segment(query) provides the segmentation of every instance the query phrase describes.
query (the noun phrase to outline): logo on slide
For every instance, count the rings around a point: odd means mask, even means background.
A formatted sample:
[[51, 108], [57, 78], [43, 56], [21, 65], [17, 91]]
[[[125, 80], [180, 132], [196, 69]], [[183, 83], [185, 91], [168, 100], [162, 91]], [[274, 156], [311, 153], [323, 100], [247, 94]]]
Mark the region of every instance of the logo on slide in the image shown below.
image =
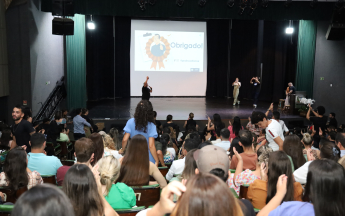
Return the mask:
[[[147, 54], [149, 58], [151, 58], [153, 62], [152, 63], [150, 69], [152, 68], [156, 69], [158, 63], [159, 66], [159, 69], [164, 68], [165, 68], [163, 61], [163, 60], [167, 58], [167, 57], [170, 53], [170, 45], [168, 41], [163, 37], [162, 37], [158, 34], [157, 34], [150, 38], [146, 44], [146, 54]], [[151, 46], [154, 42], [154, 44], [151, 48]]]

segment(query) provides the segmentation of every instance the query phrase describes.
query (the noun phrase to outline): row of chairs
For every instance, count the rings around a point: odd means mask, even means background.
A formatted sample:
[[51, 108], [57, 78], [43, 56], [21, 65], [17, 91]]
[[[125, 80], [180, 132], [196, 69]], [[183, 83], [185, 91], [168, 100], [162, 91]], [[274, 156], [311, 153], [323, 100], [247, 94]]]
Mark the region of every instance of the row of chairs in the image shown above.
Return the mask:
[[72, 159], [72, 153], [74, 149], [74, 142], [66, 143], [68, 142], [57, 142], [57, 144], [55, 147], [54, 144], [51, 142], [47, 142], [46, 145], [51, 148], [54, 149], [54, 155], [59, 158]]

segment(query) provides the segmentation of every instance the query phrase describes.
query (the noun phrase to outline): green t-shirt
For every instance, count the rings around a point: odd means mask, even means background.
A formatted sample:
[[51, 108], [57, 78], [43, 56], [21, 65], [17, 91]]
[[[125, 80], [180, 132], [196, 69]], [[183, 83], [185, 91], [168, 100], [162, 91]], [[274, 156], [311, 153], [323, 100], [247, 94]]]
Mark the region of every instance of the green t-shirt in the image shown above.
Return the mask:
[[68, 135], [64, 134], [65, 133], [60, 133], [60, 136], [58, 140], [57, 138], [57, 141], [62, 142], [68, 142], [69, 140], [69, 139]]
[[134, 192], [132, 188], [128, 187], [126, 184], [119, 182], [117, 183], [112, 185], [112, 186], [108, 194], [105, 198], [112, 208], [117, 209], [131, 208], [136, 205], [136, 197]]

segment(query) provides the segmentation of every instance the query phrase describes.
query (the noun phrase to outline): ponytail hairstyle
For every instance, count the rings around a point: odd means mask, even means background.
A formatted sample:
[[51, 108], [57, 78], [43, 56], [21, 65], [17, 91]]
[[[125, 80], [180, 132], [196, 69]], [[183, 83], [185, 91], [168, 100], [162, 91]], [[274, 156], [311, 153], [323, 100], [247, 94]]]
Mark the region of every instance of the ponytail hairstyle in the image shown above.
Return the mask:
[[101, 184], [106, 186], [106, 192], [105, 196], [107, 196], [111, 188], [113, 183], [117, 180], [120, 174], [120, 163], [113, 155], [109, 155], [109, 156], [104, 157], [98, 161], [99, 168], [98, 170], [100, 174], [100, 180]]
[[313, 143], [313, 137], [308, 133], [304, 133], [303, 136], [302, 141], [305, 146], [311, 146]]

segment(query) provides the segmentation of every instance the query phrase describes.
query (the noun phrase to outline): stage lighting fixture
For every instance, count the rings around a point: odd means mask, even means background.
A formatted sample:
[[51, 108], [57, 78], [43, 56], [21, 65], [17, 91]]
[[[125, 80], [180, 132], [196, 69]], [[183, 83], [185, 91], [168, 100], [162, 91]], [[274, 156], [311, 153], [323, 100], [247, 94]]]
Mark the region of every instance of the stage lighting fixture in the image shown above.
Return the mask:
[[228, 0], [227, 3], [228, 7], [232, 8], [234, 5], [235, 4], [235, 0]]
[[239, 11], [239, 15], [242, 15], [244, 13], [245, 9], [247, 6], [247, 0], [241, 0], [239, 8], [240, 8]]
[[149, 4], [151, 5], [155, 5], [155, 4], [157, 0], [149, 0]]
[[184, 1], [185, 0], [176, 0], [176, 4], [181, 7], [183, 5]]
[[95, 29], [95, 25], [92, 19], [92, 15], [90, 15], [91, 20], [87, 23], [87, 25], [88, 29], [93, 30]]
[[286, 8], [290, 7], [290, 6], [292, 2], [292, 0], [286, 0], [286, 3], [285, 1], [284, 5]]
[[310, 7], [314, 8], [315, 7], [316, 7], [318, 0], [312, 0], [310, 3]]
[[138, 0], [138, 3], [142, 11], [146, 10], [146, 8], [147, 0]]
[[268, 6], [269, 0], [262, 0], [261, 5], [263, 8], [267, 8]]
[[207, 0], [199, 0], [198, 2], [199, 6], [203, 7], [203, 5], [204, 7], [207, 2]]
[[289, 27], [286, 28], [285, 33], [288, 34], [293, 34], [294, 30], [294, 28], [292, 26], [292, 22], [290, 19], [289, 23]]
[[249, 15], [252, 15], [254, 12], [257, 6], [258, 2], [258, 0], [252, 0], [252, 2], [250, 6]]

